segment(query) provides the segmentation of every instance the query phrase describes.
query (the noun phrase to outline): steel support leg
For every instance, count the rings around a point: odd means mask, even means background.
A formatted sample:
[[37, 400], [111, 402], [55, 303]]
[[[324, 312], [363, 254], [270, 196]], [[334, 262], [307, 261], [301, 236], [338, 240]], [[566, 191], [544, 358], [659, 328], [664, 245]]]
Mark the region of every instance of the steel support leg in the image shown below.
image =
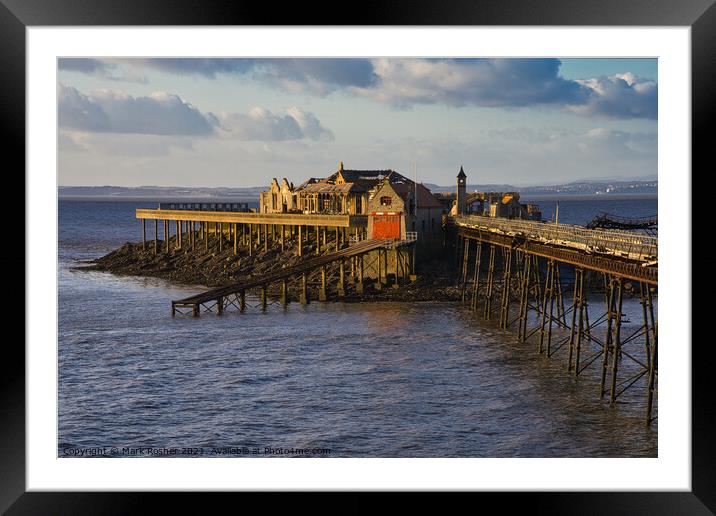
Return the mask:
[[573, 362], [577, 340], [581, 337], [582, 313], [581, 307], [583, 303], [584, 291], [584, 272], [582, 268], [576, 267], [575, 272], [574, 292], [573, 296], [572, 315], [568, 348], [568, 361], [567, 370], [570, 371], [573, 369]]
[[494, 245], [490, 245], [490, 252], [488, 266], [488, 271], [486, 283], [486, 292], [483, 316], [486, 319], [490, 320], [494, 283], [494, 274], [495, 252], [496, 250]]
[[549, 310], [549, 322], [550, 340], [551, 338], [551, 319], [552, 315], [549, 307], [553, 307], [554, 291], [554, 260], [548, 260], [542, 309], [540, 336], [538, 350], [539, 354], [544, 352], [545, 329], [548, 321], [547, 315]]
[[529, 297], [532, 261], [532, 255], [526, 254], [523, 261], [523, 271], [521, 280], [520, 299], [520, 312], [518, 326], [518, 342], [525, 342], [526, 339]]
[[461, 292], [461, 301], [464, 303], [466, 299], [466, 288], [468, 269], [470, 250], [470, 238], [464, 238], [463, 250], [462, 257], [462, 267], [460, 276]]
[[508, 255], [504, 258], [503, 277], [503, 284], [500, 317], [500, 327], [503, 329], [507, 329], [508, 324], [510, 297], [512, 258], [512, 250], [507, 248], [504, 250]]
[[476, 243], [476, 253], [474, 270], [473, 274], [473, 278], [471, 307], [473, 311], [477, 309], [478, 303], [480, 272], [482, 246], [482, 242], [478, 240]]

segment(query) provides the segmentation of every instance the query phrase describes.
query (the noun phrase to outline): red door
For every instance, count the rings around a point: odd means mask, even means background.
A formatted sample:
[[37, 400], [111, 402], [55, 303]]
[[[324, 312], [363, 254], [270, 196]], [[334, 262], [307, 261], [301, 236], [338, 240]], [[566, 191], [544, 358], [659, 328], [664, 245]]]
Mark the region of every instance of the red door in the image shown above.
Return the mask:
[[385, 239], [400, 238], [401, 214], [399, 213], [371, 213], [373, 230], [372, 239]]

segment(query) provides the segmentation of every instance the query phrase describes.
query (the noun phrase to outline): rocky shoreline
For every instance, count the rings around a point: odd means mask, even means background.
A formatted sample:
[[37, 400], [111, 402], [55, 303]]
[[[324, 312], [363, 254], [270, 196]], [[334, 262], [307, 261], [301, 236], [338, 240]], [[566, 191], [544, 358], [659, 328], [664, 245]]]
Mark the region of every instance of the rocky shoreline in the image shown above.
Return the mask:
[[[263, 275], [308, 259], [315, 257], [315, 247], [307, 246], [303, 256], [296, 256], [295, 249], [291, 248], [281, 251], [278, 245], [270, 246], [265, 252], [262, 248], [249, 255], [245, 248], [240, 247], [235, 255], [227, 238], [220, 252], [216, 243], [207, 251], [202, 243], [194, 249], [176, 249], [176, 238], [171, 236], [169, 243], [170, 251], [160, 250], [155, 256], [152, 242], [148, 242], [144, 250], [141, 243], [126, 243], [117, 249], [75, 270], [106, 271], [117, 275], [155, 277], [179, 284], [203, 285], [210, 288], [228, 285], [259, 275]], [[432, 260], [418, 263], [416, 281], [398, 286], [390, 285], [379, 290], [372, 279], [364, 279], [364, 294], [358, 294], [348, 275], [344, 302], [369, 301], [434, 301], [447, 302], [460, 300], [460, 291], [449, 260], [437, 258]], [[339, 273], [338, 263], [334, 262], [327, 267], [328, 299], [336, 299], [336, 279]], [[317, 270], [307, 277], [312, 300], [317, 298], [321, 272]], [[278, 295], [279, 284], [269, 288], [269, 295]], [[322, 249], [321, 254], [328, 253], [331, 249]]]

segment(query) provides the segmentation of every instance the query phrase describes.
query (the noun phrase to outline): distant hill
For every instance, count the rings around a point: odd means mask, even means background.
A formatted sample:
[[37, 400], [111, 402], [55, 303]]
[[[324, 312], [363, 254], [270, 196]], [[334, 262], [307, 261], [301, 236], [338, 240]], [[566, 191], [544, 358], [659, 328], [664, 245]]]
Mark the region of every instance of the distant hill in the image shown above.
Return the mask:
[[58, 191], [59, 198], [118, 198], [135, 199], [139, 198], [164, 199], [234, 199], [242, 201], [257, 201], [259, 194], [266, 187], [229, 188], [223, 187], [211, 188], [191, 187], [193, 188], [148, 186], [132, 187], [106, 186], [59, 186]]
[[[630, 194], [658, 194], [658, 181], [654, 180], [640, 181], [581, 181], [558, 185], [538, 186], [526, 186], [520, 187], [504, 184], [467, 184], [467, 192], [477, 191], [486, 192], [493, 191], [500, 192], [515, 191], [525, 195], [607, 195]], [[454, 192], [457, 186], [442, 186], [431, 184], [424, 185], [435, 193], [442, 192]]]
[[[108, 186], [60, 186], [57, 191], [60, 198], [170, 199], [235, 199], [240, 202], [258, 202], [259, 192], [265, 190], [265, 186], [235, 188], [221, 187], [207, 188], [195, 187], [168, 187], [150, 186], [130, 187]], [[655, 180], [634, 180], [630, 181], [585, 181], [573, 182], [560, 185], [517, 187], [506, 184], [467, 184], [467, 191], [498, 192], [516, 191], [523, 195], [608, 195], [631, 194], [657, 194], [659, 183]], [[441, 186], [425, 182], [425, 186], [435, 193], [455, 191], [455, 185]]]

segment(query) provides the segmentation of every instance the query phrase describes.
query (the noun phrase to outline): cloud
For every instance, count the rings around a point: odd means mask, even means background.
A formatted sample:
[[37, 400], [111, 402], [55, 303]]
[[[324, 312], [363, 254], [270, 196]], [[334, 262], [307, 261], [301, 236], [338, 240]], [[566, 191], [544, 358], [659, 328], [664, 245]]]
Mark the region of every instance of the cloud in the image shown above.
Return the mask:
[[323, 96], [338, 92], [404, 108], [422, 104], [441, 104], [455, 107], [468, 106], [515, 108], [537, 106], [550, 106], [583, 116], [599, 116], [613, 118], [657, 118], [657, 81], [638, 78], [629, 73], [583, 80], [566, 79], [560, 75], [561, 60], [549, 58], [520, 59], [516, 58], [478, 59], [414, 58], [283, 58], [261, 59], [226, 58], [124, 58], [88, 59], [60, 59], [60, 69], [102, 75], [114, 80], [141, 80], [140, 69], [147, 69], [181, 75], [196, 75], [212, 79], [223, 73], [252, 78], [267, 85], [287, 92]]
[[[86, 95], [72, 87], [60, 84], [58, 90], [58, 115], [60, 128], [77, 132], [150, 135], [184, 137], [201, 136], [220, 136], [249, 141], [278, 141], [297, 140], [330, 141], [334, 139], [333, 133], [322, 125], [316, 116], [295, 106], [289, 107], [284, 114], [275, 114], [266, 108], [256, 107], [245, 113], [222, 113], [217, 116], [212, 113], [204, 113], [177, 95], [159, 91], [146, 96], [133, 96], [122, 92], [102, 90]], [[130, 146], [140, 140], [125, 139]], [[69, 148], [71, 141], [63, 140], [65, 148]], [[76, 137], [72, 142], [77, 143]]]
[[561, 104], [578, 103], [586, 99], [589, 93], [588, 88], [573, 81], [566, 80], [558, 75], [560, 61], [556, 59], [376, 59], [374, 65], [378, 79], [375, 86], [366, 88], [356, 87], [351, 90], [356, 94], [403, 107], [415, 104], [441, 103], [453, 106], [475, 105], [493, 107], [519, 107], [540, 104]]
[[304, 137], [311, 140], [333, 141], [334, 137], [332, 132], [322, 126], [318, 118], [312, 113], [304, 111], [295, 106], [287, 108], [287, 114], [295, 120], [299, 126]]
[[254, 67], [258, 60], [247, 58], [242, 59], [224, 58], [122, 58], [110, 60], [113, 64], [148, 68], [167, 73], [182, 75], [198, 75], [213, 79], [218, 74], [239, 74], [246, 73]]
[[312, 113], [303, 111], [294, 106], [287, 109], [285, 115], [275, 114], [266, 108], [256, 107], [246, 113], [220, 114], [219, 118], [221, 125], [231, 136], [240, 140], [253, 141], [279, 141], [309, 139], [314, 140], [333, 141], [333, 135], [331, 131], [323, 127], [318, 119]]
[[379, 59], [374, 61], [377, 80], [371, 86], [350, 88], [354, 94], [401, 107], [408, 107], [414, 104], [427, 104], [440, 103], [456, 107], [471, 105], [506, 108], [546, 105], [554, 105], [583, 116], [601, 116], [611, 118], [657, 118], [658, 88], [656, 81], [637, 78], [631, 73], [586, 80], [568, 80], [559, 75], [560, 61], [556, 59]]
[[60, 84], [58, 94], [58, 115], [60, 127], [90, 132], [128, 133], [162, 135], [211, 135], [217, 122], [216, 117], [211, 114], [203, 114], [199, 110], [176, 95], [165, 92], [155, 92], [148, 96], [136, 97], [120, 92], [105, 90], [100, 90], [90, 95], [85, 95], [74, 88]]
[[103, 72], [111, 66], [108, 63], [100, 59], [86, 58], [58, 58], [58, 69], [61, 70], [73, 71], [85, 73], [90, 73]]
[[570, 110], [581, 115], [601, 115], [614, 118], [642, 118], [657, 119], [658, 111], [658, 84], [654, 81], [639, 78], [630, 73], [625, 73], [609, 77], [605, 76], [593, 79], [577, 81], [590, 89], [591, 93], [585, 104], [570, 106]]
[[84, 58], [58, 58], [58, 70], [65, 71], [78, 72], [95, 76], [112, 81], [120, 81], [146, 83], [147, 79], [131, 67], [124, 67], [110, 59]]
[[58, 89], [58, 114], [59, 126], [78, 129], [93, 132], [101, 132], [110, 130], [110, 121], [108, 116], [100, 106], [87, 96], [80, 93], [77, 89], [59, 84]]
[[304, 58], [300, 59], [265, 59], [254, 62], [254, 76], [263, 82], [293, 93], [307, 93], [322, 96], [341, 89], [354, 87], [361, 88], [366, 88], [374, 86], [378, 78], [374, 71], [374, 66], [371, 60], [359, 58]]
[[91, 133], [62, 128], [59, 133], [59, 145], [60, 155], [80, 152], [92, 154], [96, 156], [113, 157], [119, 156], [141, 158], [170, 156], [180, 150], [190, 152], [194, 150], [192, 138], [185, 136], [121, 133], [105, 133], [99, 132]]
[[286, 90], [295, 92], [304, 91], [313, 94], [324, 95], [345, 86], [368, 87], [376, 80], [372, 63], [369, 59], [355, 58], [265, 58], [259, 59], [249, 58], [65, 58], [59, 60], [59, 69], [103, 76], [117, 80], [137, 80], [139, 69], [150, 69], [165, 73], [187, 76], [200, 76], [214, 80], [220, 74], [248, 75]]

